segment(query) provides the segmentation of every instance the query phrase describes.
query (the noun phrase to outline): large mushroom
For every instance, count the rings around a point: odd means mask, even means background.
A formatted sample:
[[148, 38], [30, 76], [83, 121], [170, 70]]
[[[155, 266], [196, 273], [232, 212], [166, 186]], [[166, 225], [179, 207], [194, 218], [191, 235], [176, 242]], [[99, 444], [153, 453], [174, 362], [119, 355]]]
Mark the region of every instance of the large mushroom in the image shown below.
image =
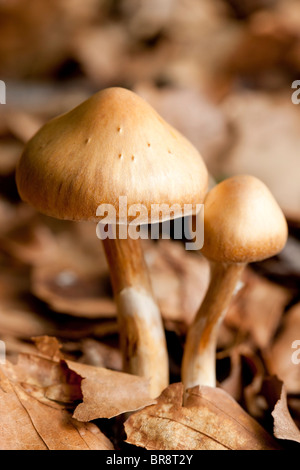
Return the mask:
[[204, 245], [201, 253], [212, 262], [212, 270], [209, 288], [193, 322], [190, 326], [187, 335], [182, 364], [182, 380], [186, 389], [198, 385], [216, 386], [216, 380], [215, 358], [217, 337], [220, 324], [225, 315], [242, 272], [246, 264], [268, 258], [280, 252], [286, 243], [288, 233], [286, 220], [280, 208], [267, 187], [254, 176], [246, 175], [237, 175], [221, 182], [208, 192], [204, 202]]
[[[137, 223], [136, 212], [131, 208], [141, 207], [137, 224], [156, 223], [175, 216], [171, 209], [169, 214], [152, 211], [152, 206], [165, 204], [164, 208], [176, 205], [185, 215], [196, 212], [197, 205], [202, 203], [206, 192], [208, 177], [206, 167], [197, 150], [177, 131], [163, 120], [148, 103], [131, 91], [116, 87], [100, 91], [71, 111], [52, 120], [42, 127], [26, 146], [17, 168], [16, 179], [19, 192], [23, 200], [31, 204], [39, 211], [55, 218], [73, 220], [105, 221], [108, 227], [103, 242], [109, 266], [114, 294], [117, 303], [121, 346], [125, 371], [148, 378], [152, 395], [156, 396], [168, 385], [169, 375], [167, 350], [162, 320], [159, 309], [152, 293], [151, 285], [143, 257], [141, 242], [138, 237], [130, 237], [128, 225]], [[120, 197], [126, 197], [126, 205], [120, 208]], [[114, 209], [108, 214], [104, 212], [107, 207]]]

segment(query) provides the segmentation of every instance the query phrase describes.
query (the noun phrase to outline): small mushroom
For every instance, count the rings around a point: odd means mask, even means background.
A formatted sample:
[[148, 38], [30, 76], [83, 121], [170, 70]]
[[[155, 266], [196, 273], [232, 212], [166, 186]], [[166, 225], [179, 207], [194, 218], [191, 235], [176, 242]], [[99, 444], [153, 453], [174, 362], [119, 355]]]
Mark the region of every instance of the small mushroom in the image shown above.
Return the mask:
[[208, 192], [204, 202], [204, 244], [202, 254], [212, 262], [212, 270], [210, 283], [205, 297], [188, 331], [187, 335], [182, 364], [182, 380], [186, 389], [198, 385], [216, 386], [215, 354], [219, 326], [226, 313], [242, 272], [247, 263], [259, 261], [277, 254], [282, 250], [286, 242], [288, 233], [286, 220], [280, 208], [267, 187], [257, 178], [247, 175], [238, 175], [223, 181]]
[[[191, 215], [196, 212], [197, 204], [201, 204], [207, 191], [208, 174], [204, 163], [198, 152], [183, 136], [167, 123], [139, 96], [126, 89], [115, 87], [100, 91], [71, 111], [50, 121], [27, 144], [17, 168], [16, 179], [19, 192], [22, 198], [41, 212], [58, 219], [101, 221], [107, 224], [107, 237], [102, 238], [110, 270], [111, 279], [118, 311], [119, 327], [124, 371], [149, 378], [151, 394], [156, 397], [168, 384], [169, 376], [168, 357], [162, 320], [159, 309], [153, 295], [139, 237], [133, 237], [129, 235], [130, 224], [156, 223], [172, 216], [171, 212], [166, 218], [158, 211], [153, 217], [152, 206], [156, 204], [176, 205], [183, 209], [189, 204]], [[131, 210], [137, 205], [142, 209], [137, 219]], [[107, 214], [98, 209], [108, 207], [114, 209]], [[126, 205], [119, 204], [126, 197]], [[172, 158], [168, 152], [172, 148]]]

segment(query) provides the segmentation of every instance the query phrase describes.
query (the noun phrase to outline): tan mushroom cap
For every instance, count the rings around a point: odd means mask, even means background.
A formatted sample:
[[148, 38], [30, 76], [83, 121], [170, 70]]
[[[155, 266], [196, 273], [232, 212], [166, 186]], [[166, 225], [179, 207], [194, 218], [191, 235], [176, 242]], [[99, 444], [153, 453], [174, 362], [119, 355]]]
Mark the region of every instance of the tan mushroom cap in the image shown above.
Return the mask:
[[[162, 119], [152, 107], [140, 97], [129, 90], [115, 87], [102, 90], [69, 112], [52, 120], [42, 127], [26, 146], [17, 168], [16, 181], [21, 198], [35, 207], [39, 211], [56, 218], [74, 220], [100, 220], [96, 214], [99, 204], [110, 204], [115, 207], [117, 220], [119, 223], [119, 196], [127, 196], [127, 207], [133, 204], [142, 204], [147, 210], [147, 219], [151, 214], [151, 204], [179, 204], [182, 211], [185, 204], [193, 204], [190, 213], [196, 213], [196, 205], [202, 203], [207, 191], [208, 173], [205, 165], [199, 153], [188, 140]], [[155, 222], [164, 219], [159, 213]], [[139, 223], [143, 223], [139, 217]]]
[[286, 243], [288, 232], [287, 223], [283, 213], [267, 187], [257, 178], [247, 175], [239, 175], [227, 179], [216, 186], [207, 194], [204, 204], [204, 244], [202, 252], [206, 257], [214, 261], [232, 263], [248, 263], [261, 260], [275, 255], [281, 251]]

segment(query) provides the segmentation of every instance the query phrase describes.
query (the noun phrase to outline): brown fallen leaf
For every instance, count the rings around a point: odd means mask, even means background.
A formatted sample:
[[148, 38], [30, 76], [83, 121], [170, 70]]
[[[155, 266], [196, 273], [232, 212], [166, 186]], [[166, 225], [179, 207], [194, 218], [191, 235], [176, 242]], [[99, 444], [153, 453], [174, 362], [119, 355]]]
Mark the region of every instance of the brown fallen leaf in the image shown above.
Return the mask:
[[39, 435], [35, 430], [29, 415], [23, 407], [13, 386], [0, 369], [0, 407], [1, 411], [0, 416], [0, 446], [1, 450], [46, 450], [47, 446]]
[[53, 407], [50, 401], [43, 403], [25, 391], [21, 385], [9, 379], [6, 375], [5, 366], [0, 366], [0, 446], [1, 450], [109, 450], [114, 449], [111, 443], [101, 431], [93, 424], [89, 423], [85, 424], [77, 422], [63, 407]]
[[75, 410], [73, 417], [80, 421], [86, 422], [100, 418], [111, 418], [121, 414], [139, 409], [156, 402], [149, 395], [149, 383], [143, 378], [124, 373], [78, 363], [71, 361], [66, 361], [68, 368], [77, 374], [82, 378], [81, 387], [83, 398], [83, 402], [79, 404]]
[[288, 399], [288, 403], [289, 409], [294, 420], [299, 430], [300, 428], [300, 397], [298, 396], [289, 396]]
[[157, 402], [149, 397], [149, 384], [146, 379], [132, 375], [103, 368], [80, 363], [64, 359], [60, 350], [60, 345], [56, 338], [44, 336], [34, 339], [39, 355], [20, 354], [16, 365], [7, 367], [11, 377], [20, 382], [27, 385], [27, 390], [33, 385], [35, 396], [41, 400], [45, 397], [54, 401], [64, 403], [73, 403], [73, 407], [77, 405], [78, 401], [82, 401], [75, 410], [74, 417], [80, 421], [85, 422], [100, 418], [110, 418], [126, 412], [133, 411]]
[[276, 441], [249, 415], [245, 412], [231, 396], [221, 389], [204, 386], [192, 388], [188, 391], [185, 406], [182, 406], [183, 398], [183, 387], [181, 383], [176, 383], [168, 387], [160, 396], [157, 403], [131, 415], [125, 423], [125, 429], [128, 443], [148, 449], [165, 450], [256, 450], [273, 450], [281, 448]]
[[49, 450], [111, 450], [113, 447], [110, 442], [100, 431], [95, 425], [89, 423], [84, 425], [75, 421], [68, 412], [62, 409], [55, 409], [39, 402], [29, 395], [19, 386], [15, 386], [15, 390], [20, 401], [29, 415], [34, 427], [43, 440]]
[[290, 414], [287, 401], [287, 395], [286, 390], [284, 384], [282, 384], [280, 399], [278, 400], [272, 413], [274, 420], [274, 434], [278, 439], [282, 439], [294, 441], [300, 443], [300, 431], [297, 427]]
[[298, 429], [296, 422], [291, 414], [292, 405], [291, 407], [289, 403], [293, 404], [291, 399], [288, 397], [285, 385], [276, 375], [265, 377], [261, 388], [260, 395], [265, 401], [265, 410], [269, 416], [273, 418], [273, 430], [275, 436], [279, 439], [293, 441], [299, 443], [300, 441], [300, 428]]
[[73, 409], [80, 400], [82, 400], [81, 383], [82, 379], [74, 372], [68, 369], [64, 362], [53, 360], [44, 356], [39, 356], [35, 354], [27, 354], [23, 353], [18, 355], [16, 364], [11, 364], [8, 360], [5, 366], [5, 372], [7, 377], [15, 383], [21, 384], [22, 388], [29, 394], [41, 403], [48, 404], [50, 399], [52, 408], [59, 408], [62, 404], [71, 405]]

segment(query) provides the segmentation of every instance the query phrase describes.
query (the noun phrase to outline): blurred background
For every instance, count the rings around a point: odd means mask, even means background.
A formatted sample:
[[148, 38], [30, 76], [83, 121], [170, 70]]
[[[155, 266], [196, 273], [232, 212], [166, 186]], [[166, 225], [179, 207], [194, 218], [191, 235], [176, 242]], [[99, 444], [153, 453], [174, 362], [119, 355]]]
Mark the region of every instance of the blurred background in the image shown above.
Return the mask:
[[[115, 311], [106, 263], [93, 225], [54, 221], [39, 214], [19, 200], [13, 174], [25, 142], [49, 119], [72, 108], [100, 89], [111, 86], [126, 87], [141, 95], [169, 122], [186, 136], [200, 151], [214, 180], [219, 181], [234, 174], [249, 173], [258, 177], [268, 185], [288, 218], [290, 233], [288, 245], [280, 256], [257, 265], [245, 273], [244, 286], [229, 313], [219, 341], [218, 380], [256, 417], [263, 418], [265, 407], [255, 400], [266, 375], [277, 374], [286, 384], [295, 418], [299, 420], [300, 367], [291, 363], [291, 340], [300, 339], [300, 235], [300, 105], [292, 103], [292, 83], [300, 78], [300, 2], [295, 0], [78, 0], [0, 0], [0, 79], [6, 83], [6, 104], [0, 104], [0, 337], [5, 340], [9, 353], [31, 350], [31, 336], [55, 335], [63, 342], [65, 352], [83, 362], [120, 369]], [[172, 378], [178, 379], [185, 331], [203, 297], [209, 278], [208, 264], [199, 256], [185, 252], [181, 244], [167, 242], [154, 245], [145, 242], [145, 254], [164, 318], [170, 349]]]
[[300, 79], [300, 6], [297, 0], [154, 0], [50, 0], [0, 0], [0, 79], [6, 82], [8, 103], [0, 109], [1, 169], [12, 170], [23, 144], [40, 125], [53, 116], [68, 110], [98, 90], [110, 86], [122, 86], [132, 89], [144, 97], [170, 122], [192, 141], [202, 154], [212, 175], [217, 179], [237, 173], [246, 172], [258, 176], [269, 186], [283, 208], [291, 214], [300, 212], [299, 108], [291, 102], [293, 80]]

